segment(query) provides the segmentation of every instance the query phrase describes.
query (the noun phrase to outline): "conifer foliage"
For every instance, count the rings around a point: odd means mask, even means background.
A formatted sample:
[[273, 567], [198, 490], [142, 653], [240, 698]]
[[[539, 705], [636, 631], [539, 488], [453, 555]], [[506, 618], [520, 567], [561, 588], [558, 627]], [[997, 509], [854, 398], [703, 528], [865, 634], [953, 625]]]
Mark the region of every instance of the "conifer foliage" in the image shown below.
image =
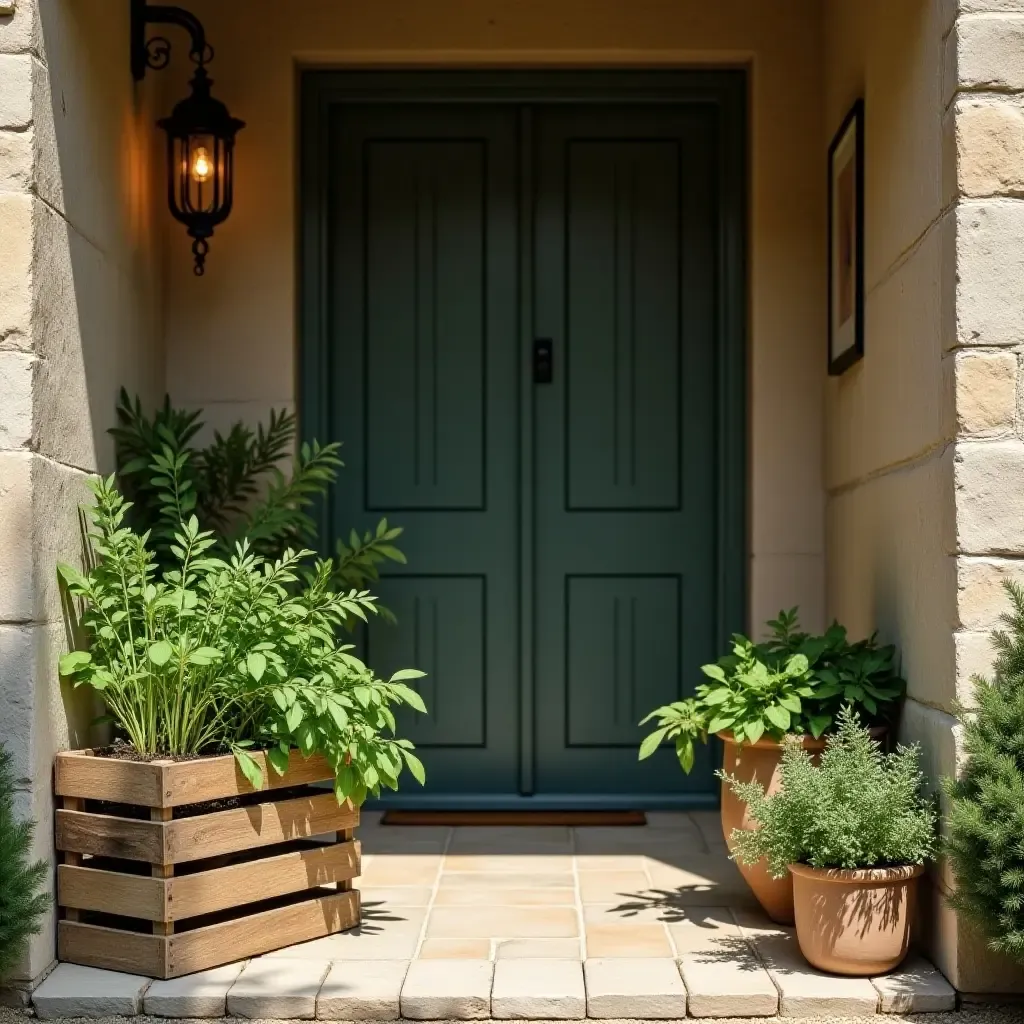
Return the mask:
[[13, 805], [14, 776], [12, 755], [0, 745], [0, 978], [4, 977], [15, 963], [27, 938], [39, 931], [39, 918], [49, 904], [48, 894], [40, 892], [47, 870], [46, 862], [27, 863], [35, 823], [16, 820]]
[[1012, 603], [1012, 610], [1001, 618], [1005, 628], [992, 634], [996, 655], [992, 679], [974, 678], [974, 706], [968, 711], [961, 709], [966, 760], [959, 779], [945, 784], [951, 803], [946, 849], [956, 876], [956, 891], [950, 900], [955, 909], [976, 924], [988, 936], [990, 947], [1024, 962], [1024, 588], [1010, 580], [1004, 584]]

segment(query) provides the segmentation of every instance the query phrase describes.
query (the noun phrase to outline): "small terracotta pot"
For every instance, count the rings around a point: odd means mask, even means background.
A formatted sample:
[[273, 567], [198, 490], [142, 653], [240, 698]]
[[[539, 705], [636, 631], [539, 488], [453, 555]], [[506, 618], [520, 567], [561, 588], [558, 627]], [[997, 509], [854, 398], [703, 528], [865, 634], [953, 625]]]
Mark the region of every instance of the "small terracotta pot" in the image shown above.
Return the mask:
[[907, 955], [916, 899], [917, 882], [924, 870], [921, 865], [857, 870], [818, 869], [802, 864], [791, 864], [790, 869], [794, 885], [795, 919], [797, 936], [801, 951], [811, 965], [826, 972], [855, 976], [869, 976], [883, 974], [895, 969]]
[[[745, 783], [755, 781], [760, 784], [769, 796], [775, 793], [781, 788], [780, 767], [783, 747], [779, 742], [764, 738], [754, 743], [737, 744], [731, 733], [723, 732], [716, 735], [725, 743], [723, 766], [725, 772]], [[751, 866], [736, 860], [739, 870], [766, 912], [775, 922], [790, 925], [794, 923], [793, 881], [789, 875], [777, 880], [768, 874], [763, 860]], [[738, 799], [729, 786], [723, 782], [721, 794], [721, 822], [726, 843], [731, 853], [734, 848], [732, 833], [734, 829], [752, 830], [758, 826], [750, 819], [746, 803]], [[816, 755], [824, 750], [825, 742], [806, 735], [802, 738], [804, 748]]]

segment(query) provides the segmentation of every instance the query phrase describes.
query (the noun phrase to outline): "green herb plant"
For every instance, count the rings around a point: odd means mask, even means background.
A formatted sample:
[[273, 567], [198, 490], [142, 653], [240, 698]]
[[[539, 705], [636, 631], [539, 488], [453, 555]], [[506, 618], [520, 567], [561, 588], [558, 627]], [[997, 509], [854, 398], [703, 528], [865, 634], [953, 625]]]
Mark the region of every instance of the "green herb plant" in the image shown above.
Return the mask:
[[781, 663], [762, 660], [757, 646], [738, 634], [734, 638], [732, 654], [701, 668], [709, 682], [698, 686], [696, 697], [655, 709], [639, 725], [655, 720], [658, 727], [643, 740], [639, 756], [641, 760], [651, 756], [665, 740], [673, 740], [682, 769], [689, 774], [694, 762], [694, 741], [709, 734], [729, 730], [738, 741], [758, 742], [765, 734], [777, 739], [791, 729], [801, 727], [803, 710], [801, 699], [813, 693], [807, 684], [808, 666], [806, 656], [794, 654]]
[[924, 798], [919, 747], [901, 747], [886, 755], [849, 705], [838, 713], [835, 732], [829, 735], [818, 765], [795, 736], [786, 738], [780, 767], [781, 789], [769, 797], [758, 782], [744, 783], [722, 772], [718, 775], [747, 806], [756, 830], [733, 830], [734, 855], [748, 865], [766, 859], [770, 875], [784, 878], [791, 863], [804, 863], [816, 868], [858, 869], [922, 864], [934, 855], [937, 812], [933, 802]]
[[897, 670], [895, 645], [879, 646], [876, 635], [854, 643], [849, 643], [846, 628], [835, 622], [822, 636], [800, 632], [797, 609], [779, 612], [778, 618], [767, 622], [772, 635], [761, 647], [769, 660], [780, 660], [802, 653], [808, 660], [813, 697], [809, 711], [810, 731], [816, 738], [829, 729], [843, 706], [852, 705], [868, 725], [886, 723], [905, 692], [905, 683]]
[[945, 783], [950, 802], [945, 849], [957, 881], [949, 903], [980, 929], [993, 949], [1024, 964], [1024, 722], [1024, 589], [1013, 580], [1004, 583], [1012, 609], [1001, 617], [1004, 628], [993, 632], [993, 644], [996, 654], [992, 679], [974, 677], [971, 709], [960, 709], [965, 756], [959, 777]]
[[[215, 539], [215, 551], [227, 558], [243, 537], [253, 552], [274, 560], [287, 549], [316, 548], [316, 525], [309, 508], [326, 494], [343, 466], [339, 444], [304, 443], [294, 454], [296, 421], [292, 412], [271, 410], [268, 423], [253, 430], [238, 421], [225, 435], [217, 432], [206, 447], [196, 447], [193, 442], [204, 426], [201, 412], [173, 408], [168, 397], [151, 416], [122, 389], [117, 409], [118, 425], [109, 432], [115, 438], [119, 484], [131, 506], [130, 523], [141, 533], [150, 530], [152, 545], [160, 564], [173, 564], [172, 545], [184, 519], [193, 512]], [[353, 530], [346, 541], [339, 541], [332, 564], [333, 584], [340, 589], [361, 589], [378, 578], [378, 566], [386, 561], [406, 562], [395, 542], [403, 531], [384, 520], [361, 535]], [[291, 458], [291, 470], [286, 476], [279, 466]]]
[[878, 645], [875, 637], [850, 644], [845, 628], [836, 623], [822, 636], [800, 632], [796, 607], [769, 621], [770, 636], [759, 644], [738, 633], [733, 637], [731, 653], [701, 668], [707, 681], [697, 687], [694, 697], [656, 708], [638, 724], [642, 726], [654, 720], [656, 728], [641, 743], [639, 759], [651, 757], [663, 742], [673, 742], [682, 769], [688, 774], [694, 763], [694, 743], [716, 733], [729, 731], [737, 742], [755, 743], [764, 736], [777, 742], [788, 734], [808, 734], [817, 739], [832, 729], [843, 706], [852, 705], [871, 725], [885, 722], [906, 688], [895, 667], [895, 647]]
[[88, 511], [94, 563], [85, 573], [65, 564], [58, 569], [72, 597], [79, 600], [88, 649], [74, 651], [61, 658], [60, 673], [99, 692], [115, 725], [139, 753], [180, 755], [232, 751], [253, 787], [261, 788], [263, 775], [248, 750], [266, 747], [272, 769], [283, 775], [293, 747], [306, 756], [321, 753], [335, 771], [336, 797], [357, 803], [384, 787], [395, 789], [404, 766], [422, 783], [424, 772], [410, 742], [395, 737], [394, 705], [406, 704], [424, 713], [422, 698], [404, 682], [423, 674], [410, 668], [381, 681], [338, 638], [340, 627], [351, 619], [364, 620], [377, 612], [374, 598], [366, 590], [334, 591], [335, 568], [330, 560], [316, 560], [307, 568], [312, 551], [287, 549], [277, 558], [267, 558], [241, 539], [230, 556], [221, 558], [213, 531], [201, 530], [195, 514], [180, 522], [169, 546], [166, 565], [159, 565], [149, 532], [141, 534], [126, 524], [129, 507], [110, 479], [92, 482], [96, 505]]
[[28, 862], [35, 827], [34, 822], [17, 819], [13, 802], [15, 782], [13, 756], [4, 748], [0, 746], [0, 978], [4, 977], [15, 964], [22, 952], [26, 939], [40, 931], [40, 918], [50, 904], [50, 896], [41, 890], [51, 870], [45, 861]]

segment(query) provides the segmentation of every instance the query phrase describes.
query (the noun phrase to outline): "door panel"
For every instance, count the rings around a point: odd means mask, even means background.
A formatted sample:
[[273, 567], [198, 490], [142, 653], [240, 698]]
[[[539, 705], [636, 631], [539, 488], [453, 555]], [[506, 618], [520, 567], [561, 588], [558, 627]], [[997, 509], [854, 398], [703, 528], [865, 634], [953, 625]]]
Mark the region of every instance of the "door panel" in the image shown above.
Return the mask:
[[538, 335], [554, 340], [555, 380], [535, 388], [536, 679], [537, 793], [659, 793], [710, 789], [710, 758], [702, 748], [692, 775], [684, 779], [664, 754], [638, 765], [639, 719], [652, 707], [692, 693], [702, 664], [715, 654], [715, 416], [713, 145], [709, 119], [696, 108], [547, 107], [537, 114], [535, 325]]
[[567, 506], [573, 510], [621, 509], [678, 509], [680, 489], [679, 374], [679, 146], [673, 141], [602, 141], [570, 139], [566, 143], [566, 360]]
[[485, 505], [484, 398], [485, 365], [484, 280], [487, 205], [485, 201], [485, 144], [481, 141], [402, 141], [373, 139], [366, 145], [366, 391], [367, 503], [372, 510], [483, 509]]
[[682, 625], [679, 576], [568, 576], [566, 582], [566, 660], [568, 744], [573, 747], [636, 747], [638, 721], [666, 697], [665, 680], [679, 679], [681, 671]]
[[440, 747], [487, 747], [486, 703], [487, 651], [486, 574], [458, 576], [392, 576], [384, 580], [381, 588], [386, 596], [385, 605], [397, 617], [398, 627], [379, 619], [369, 624], [365, 653], [368, 663], [385, 671], [414, 665], [428, 675], [417, 685], [429, 709], [429, 716], [404, 713], [401, 733], [419, 746]]
[[519, 698], [518, 629], [518, 436], [515, 139], [516, 115], [511, 108], [368, 106], [340, 107], [332, 124], [333, 382], [332, 435], [343, 439], [346, 465], [331, 513], [337, 535], [371, 527], [382, 515], [406, 529], [400, 541], [409, 567], [391, 566], [376, 590], [399, 623], [374, 622], [363, 641], [368, 661], [379, 674], [414, 665], [430, 673], [419, 685], [431, 716], [403, 714], [399, 729], [421, 747], [432, 792], [514, 793], [518, 777], [516, 722]]

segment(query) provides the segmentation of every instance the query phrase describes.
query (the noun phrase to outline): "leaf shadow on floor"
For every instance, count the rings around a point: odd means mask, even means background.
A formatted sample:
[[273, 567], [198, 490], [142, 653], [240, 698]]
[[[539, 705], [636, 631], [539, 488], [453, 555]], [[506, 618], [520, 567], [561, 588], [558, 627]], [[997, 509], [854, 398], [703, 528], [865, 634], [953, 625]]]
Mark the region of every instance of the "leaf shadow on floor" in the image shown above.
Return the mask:
[[383, 900], [376, 902], [362, 902], [361, 907], [361, 921], [359, 925], [360, 933], [365, 934], [380, 933], [384, 931], [383, 925], [388, 923], [405, 921], [409, 919], [389, 907]]
[[637, 917], [647, 911], [657, 912], [657, 920], [667, 924], [689, 922], [701, 927], [714, 928], [714, 924], [699, 921], [699, 917], [708, 907], [696, 906], [686, 898], [689, 893], [706, 893], [709, 886], [695, 885], [668, 889], [652, 888], [638, 893], [616, 893], [624, 901], [608, 909], [608, 913], [617, 915], [624, 918]]

